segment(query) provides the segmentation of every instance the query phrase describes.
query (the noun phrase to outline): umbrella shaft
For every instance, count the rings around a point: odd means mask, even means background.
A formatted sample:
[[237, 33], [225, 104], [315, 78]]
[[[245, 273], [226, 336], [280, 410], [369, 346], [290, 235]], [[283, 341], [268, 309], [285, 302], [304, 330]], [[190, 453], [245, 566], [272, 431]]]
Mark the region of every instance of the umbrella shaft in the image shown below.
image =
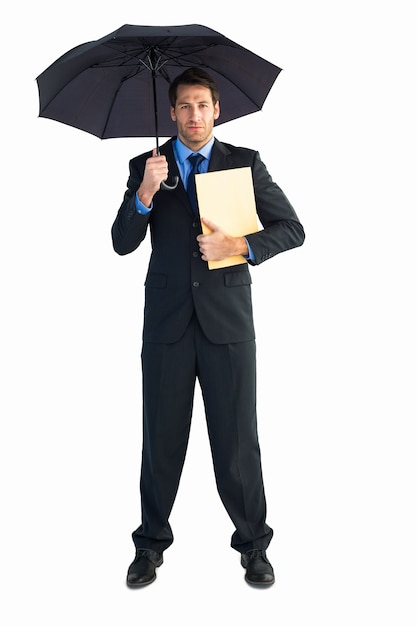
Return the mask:
[[156, 73], [154, 68], [152, 66], [152, 83], [153, 89], [154, 111], [155, 132], [156, 142], [156, 151], [158, 156], [159, 154], [159, 141], [158, 136], [159, 138], [158, 123], [158, 111], [157, 107], [156, 86]]

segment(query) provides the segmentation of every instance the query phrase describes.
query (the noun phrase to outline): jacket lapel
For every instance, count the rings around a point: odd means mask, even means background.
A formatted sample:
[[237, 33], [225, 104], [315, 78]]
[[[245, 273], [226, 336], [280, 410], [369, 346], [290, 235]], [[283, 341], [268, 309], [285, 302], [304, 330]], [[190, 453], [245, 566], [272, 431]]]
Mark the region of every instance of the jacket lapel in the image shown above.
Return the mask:
[[210, 159], [208, 171], [217, 171], [230, 168], [228, 157], [230, 154], [230, 150], [222, 143], [216, 139], [215, 139]]

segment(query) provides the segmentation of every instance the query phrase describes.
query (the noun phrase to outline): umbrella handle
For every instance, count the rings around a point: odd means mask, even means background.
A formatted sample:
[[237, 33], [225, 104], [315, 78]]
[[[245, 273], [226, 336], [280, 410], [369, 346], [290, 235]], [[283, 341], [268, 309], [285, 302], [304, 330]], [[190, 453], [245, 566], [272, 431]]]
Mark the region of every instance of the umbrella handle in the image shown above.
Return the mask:
[[173, 185], [169, 185], [164, 181], [161, 182], [161, 184], [160, 188], [163, 190], [174, 190], [177, 186], [179, 182], [179, 177], [175, 176], [173, 179], [174, 184]]

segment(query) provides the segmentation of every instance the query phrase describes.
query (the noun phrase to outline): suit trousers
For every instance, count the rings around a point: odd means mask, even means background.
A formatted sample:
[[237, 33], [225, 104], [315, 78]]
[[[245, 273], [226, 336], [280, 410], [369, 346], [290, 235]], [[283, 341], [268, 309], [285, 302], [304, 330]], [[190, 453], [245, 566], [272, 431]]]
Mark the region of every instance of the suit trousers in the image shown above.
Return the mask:
[[196, 380], [200, 385], [205, 409], [208, 432], [218, 493], [236, 529], [231, 538], [231, 547], [242, 553], [252, 549], [266, 549], [274, 533], [266, 523], [266, 505], [257, 428], [256, 401], [256, 350], [255, 341], [230, 344], [212, 344], [206, 337], [194, 315], [181, 340], [171, 344], [144, 343], [142, 349], [143, 395], [143, 442], [140, 486], [142, 515], [141, 525], [133, 532], [132, 537], [137, 549], [146, 548], [161, 553], [173, 543], [173, 533], [168, 521], [177, 492], [185, 459], [190, 430]]

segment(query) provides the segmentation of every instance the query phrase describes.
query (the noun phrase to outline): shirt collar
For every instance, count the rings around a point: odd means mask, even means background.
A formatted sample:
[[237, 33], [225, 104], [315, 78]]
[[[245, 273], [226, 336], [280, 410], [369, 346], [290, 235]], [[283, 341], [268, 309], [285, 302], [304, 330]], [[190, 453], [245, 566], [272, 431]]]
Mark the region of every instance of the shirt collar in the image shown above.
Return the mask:
[[[179, 138], [176, 138], [174, 145], [174, 150], [176, 154], [178, 160], [182, 165], [191, 154], [194, 154], [194, 152], [184, 145]], [[206, 159], [210, 159], [210, 157], [214, 141], [214, 137], [212, 137], [207, 144], [206, 144], [197, 152], [203, 155]]]

